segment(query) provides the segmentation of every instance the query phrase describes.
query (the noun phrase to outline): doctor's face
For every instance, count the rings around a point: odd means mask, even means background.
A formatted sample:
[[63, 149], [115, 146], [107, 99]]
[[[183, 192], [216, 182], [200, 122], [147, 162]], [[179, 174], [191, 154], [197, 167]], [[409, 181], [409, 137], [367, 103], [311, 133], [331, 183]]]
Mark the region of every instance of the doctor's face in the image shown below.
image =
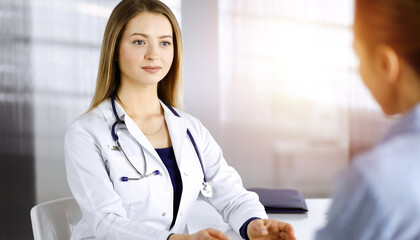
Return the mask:
[[121, 84], [134, 84], [149, 85], [156, 84], [166, 76], [171, 67], [174, 55], [173, 36], [173, 31], [170, 21], [164, 15], [150, 12], [142, 12], [137, 15], [128, 22], [121, 37], [119, 48], [118, 63], [121, 73]]

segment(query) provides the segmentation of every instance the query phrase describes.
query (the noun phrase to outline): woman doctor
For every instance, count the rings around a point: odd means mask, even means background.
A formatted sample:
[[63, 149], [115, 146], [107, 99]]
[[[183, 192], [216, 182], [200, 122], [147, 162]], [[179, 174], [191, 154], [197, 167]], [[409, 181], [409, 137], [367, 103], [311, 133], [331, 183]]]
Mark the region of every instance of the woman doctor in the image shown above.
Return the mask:
[[186, 219], [193, 204], [200, 195], [208, 200], [222, 215], [232, 228], [244, 238], [251, 239], [294, 239], [292, 227], [288, 224], [268, 219], [263, 207], [259, 202], [256, 194], [246, 191], [237, 172], [227, 164], [218, 145], [198, 119], [172, 107], [181, 107], [182, 73], [182, 43], [180, 29], [174, 16], [167, 6], [157, 0], [122, 0], [112, 12], [105, 30], [100, 59], [96, 90], [89, 111], [70, 125], [65, 138], [65, 154], [68, 184], [83, 213], [83, 217], [73, 231], [72, 239], [216, 239], [229, 239], [223, 232], [213, 229], [206, 229], [191, 235], [183, 234], [186, 228]]

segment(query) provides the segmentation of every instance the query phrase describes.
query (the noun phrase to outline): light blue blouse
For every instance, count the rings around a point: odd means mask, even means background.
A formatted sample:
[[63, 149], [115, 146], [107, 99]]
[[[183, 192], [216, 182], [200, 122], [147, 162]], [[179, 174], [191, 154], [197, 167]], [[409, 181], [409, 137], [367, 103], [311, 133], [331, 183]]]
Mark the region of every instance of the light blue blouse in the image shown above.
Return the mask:
[[420, 239], [420, 103], [407, 114], [393, 127], [379, 144], [371, 150], [355, 158], [350, 166], [340, 176], [335, 187], [332, 204], [328, 214], [328, 221], [325, 227], [317, 232], [316, 239], [321, 240], [338, 239], [342, 240], [351, 239], [359, 240], [372, 239], [384, 240], [391, 239], [400, 239], [404, 240], [415, 239]]

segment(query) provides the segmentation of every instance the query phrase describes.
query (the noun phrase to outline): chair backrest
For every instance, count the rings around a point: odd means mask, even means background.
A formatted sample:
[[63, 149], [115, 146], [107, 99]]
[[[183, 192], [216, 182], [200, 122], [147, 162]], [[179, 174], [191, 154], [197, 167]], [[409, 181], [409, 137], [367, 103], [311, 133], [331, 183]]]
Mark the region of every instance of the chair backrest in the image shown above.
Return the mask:
[[73, 197], [68, 197], [47, 202], [34, 206], [31, 210], [31, 219], [34, 237], [35, 240], [59, 240], [63, 239], [67, 240], [71, 238], [70, 237], [75, 225], [78, 223], [82, 216], [81, 210], [76, 202]]

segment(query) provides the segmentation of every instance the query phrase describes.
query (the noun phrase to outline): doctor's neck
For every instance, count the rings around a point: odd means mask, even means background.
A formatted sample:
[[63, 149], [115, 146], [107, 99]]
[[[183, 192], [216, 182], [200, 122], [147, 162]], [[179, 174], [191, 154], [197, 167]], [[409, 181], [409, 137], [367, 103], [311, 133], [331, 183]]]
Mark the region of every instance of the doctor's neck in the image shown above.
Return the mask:
[[157, 92], [157, 84], [148, 85], [144, 85], [141, 87], [124, 87], [122, 83], [118, 91], [116, 99], [130, 117], [141, 117], [139, 118], [147, 117], [151, 115], [161, 115], [162, 111], [160, 103]]

